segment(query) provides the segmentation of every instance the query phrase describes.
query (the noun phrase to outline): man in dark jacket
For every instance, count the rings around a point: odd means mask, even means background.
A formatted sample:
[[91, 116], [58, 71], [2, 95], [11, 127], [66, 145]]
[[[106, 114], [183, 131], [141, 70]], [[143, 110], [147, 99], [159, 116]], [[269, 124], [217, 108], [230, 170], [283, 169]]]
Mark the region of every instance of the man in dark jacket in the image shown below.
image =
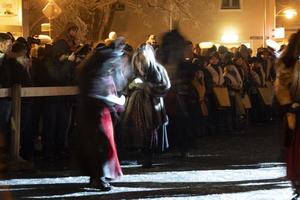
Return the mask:
[[[2, 33], [0, 33], [0, 88], [7, 88], [11, 87], [11, 75], [10, 68], [8, 60], [7, 55], [11, 50], [12, 42], [11, 38], [8, 34]], [[6, 139], [10, 131], [9, 121], [11, 112], [11, 100], [8, 98], [1, 98], [0, 96], [0, 154], [4, 153], [5, 149], [4, 149], [7, 143]], [[2, 159], [3, 157], [4, 156], [0, 155], [0, 159]], [[0, 166], [0, 167], [0, 171], [1, 169], [4, 166]], [[1, 160], [0, 161], [0, 165], [2, 164]]]
[[[23, 87], [32, 87], [33, 85], [31, 73], [31, 59], [27, 56], [28, 52], [28, 48], [27, 43], [25, 39], [26, 43], [22, 42], [21, 43], [19, 39], [13, 44], [12, 49], [12, 57], [10, 60], [10, 65], [13, 75], [12, 80], [13, 84], [19, 84]], [[21, 127], [20, 142], [21, 146], [20, 151], [20, 155], [23, 159], [31, 161], [33, 160], [34, 147], [34, 138], [32, 132], [32, 108], [33, 98], [22, 98], [21, 109]]]
[[[44, 101], [43, 124], [43, 148], [45, 159], [53, 158], [54, 155], [57, 158], [64, 158], [68, 155], [66, 149], [66, 143], [67, 133], [69, 128], [72, 109], [72, 102], [70, 98], [71, 97], [62, 96], [58, 97], [49, 97]], [[46, 78], [47, 76], [46, 85], [49, 86], [68, 86], [72, 85], [73, 81], [76, 57], [74, 53], [76, 33], [78, 28], [75, 24], [69, 23], [66, 28], [59, 37], [54, 40], [50, 54], [44, 59], [44, 66], [46, 70]]]

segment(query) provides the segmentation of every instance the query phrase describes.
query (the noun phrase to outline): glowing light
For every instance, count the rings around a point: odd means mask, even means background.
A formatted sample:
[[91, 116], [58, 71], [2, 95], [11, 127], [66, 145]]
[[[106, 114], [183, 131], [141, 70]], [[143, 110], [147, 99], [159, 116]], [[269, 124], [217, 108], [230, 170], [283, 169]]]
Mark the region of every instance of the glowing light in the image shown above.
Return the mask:
[[287, 9], [283, 11], [284, 16], [288, 19], [292, 19], [293, 18], [297, 15], [297, 11], [294, 9]]
[[201, 49], [207, 49], [212, 47], [214, 43], [212, 42], [200, 42], [199, 45]]
[[50, 23], [42, 23], [41, 26], [41, 31], [44, 32], [49, 32], [50, 30]]
[[222, 35], [221, 40], [222, 42], [227, 43], [234, 43], [238, 42], [239, 38], [240, 37], [236, 34], [232, 33], [230, 34], [226, 34]]

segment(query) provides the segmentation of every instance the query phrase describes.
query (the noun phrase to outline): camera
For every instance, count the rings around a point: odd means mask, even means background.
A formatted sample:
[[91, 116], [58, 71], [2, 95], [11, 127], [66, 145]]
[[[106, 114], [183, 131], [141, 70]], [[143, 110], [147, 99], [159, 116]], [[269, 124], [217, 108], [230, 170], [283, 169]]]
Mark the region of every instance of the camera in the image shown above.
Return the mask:
[[27, 41], [29, 45], [34, 44], [40, 45], [41, 44], [41, 40], [40, 39], [36, 39], [32, 37], [28, 37], [27, 40]]

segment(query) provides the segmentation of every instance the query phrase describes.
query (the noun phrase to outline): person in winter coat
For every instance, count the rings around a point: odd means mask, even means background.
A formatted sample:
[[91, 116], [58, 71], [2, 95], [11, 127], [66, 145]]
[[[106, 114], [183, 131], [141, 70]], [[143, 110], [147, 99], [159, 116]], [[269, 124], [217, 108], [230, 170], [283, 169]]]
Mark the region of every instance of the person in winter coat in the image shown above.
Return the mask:
[[169, 78], [167, 73], [163, 66], [156, 61], [153, 47], [148, 44], [143, 44], [138, 48], [137, 52], [133, 55], [132, 64], [135, 74], [133, 81], [129, 85], [129, 96], [122, 124], [123, 124], [123, 138], [122, 142], [125, 147], [138, 149], [142, 149], [144, 156], [143, 167], [147, 168], [152, 166], [152, 159], [154, 151], [159, 147], [160, 151], [165, 150], [168, 146], [166, 127], [168, 120], [165, 109], [163, 98], [167, 93], [171, 86]]
[[298, 32], [293, 34], [290, 38], [289, 43], [285, 51], [284, 51], [277, 64], [277, 77], [275, 83], [275, 90], [276, 96], [281, 106], [283, 113], [283, 118], [286, 125], [285, 136], [286, 162], [287, 177], [292, 183], [295, 195], [293, 200], [299, 199], [300, 195], [300, 128], [300, 87], [299, 89], [300, 81], [300, 63], [299, 59], [300, 53], [300, 29]]

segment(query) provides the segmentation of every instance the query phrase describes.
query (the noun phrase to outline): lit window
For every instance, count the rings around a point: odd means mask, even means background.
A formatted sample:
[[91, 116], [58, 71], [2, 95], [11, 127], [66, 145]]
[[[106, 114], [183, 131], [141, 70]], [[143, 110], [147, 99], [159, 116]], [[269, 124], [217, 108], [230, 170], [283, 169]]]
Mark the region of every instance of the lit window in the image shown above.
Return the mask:
[[221, 9], [239, 9], [241, 8], [240, 4], [240, 0], [222, 0]]

